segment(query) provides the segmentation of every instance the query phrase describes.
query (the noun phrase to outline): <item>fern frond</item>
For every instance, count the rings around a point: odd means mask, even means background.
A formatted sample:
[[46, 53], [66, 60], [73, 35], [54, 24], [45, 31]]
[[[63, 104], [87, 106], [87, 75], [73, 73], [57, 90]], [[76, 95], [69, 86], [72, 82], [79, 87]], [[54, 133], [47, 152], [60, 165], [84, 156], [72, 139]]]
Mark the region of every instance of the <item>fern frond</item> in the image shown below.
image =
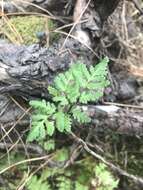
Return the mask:
[[65, 114], [65, 131], [69, 133], [70, 131], [71, 133], [71, 127], [72, 121], [69, 115], [67, 114]]
[[46, 101], [44, 100], [34, 100], [29, 102], [30, 106], [31, 106], [35, 109], [42, 110], [44, 109], [45, 111], [46, 105]]
[[35, 122], [39, 122], [47, 119], [47, 114], [42, 114], [38, 113], [40, 114], [33, 114], [32, 117], [32, 121]]
[[73, 75], [74, 79], [75, 82], [79, 84], [80, 87], [84, 87], [85, 83], [86, 83], [86, 79], [85, 79], [83, 74], [82, 71], [82, 65], [85, 65], [81, 63], [76, 63], [78, 64], [73, 64], [71, 68], [71, 71]]
[[55, 96], [54, 98], [53, 96], [53, 101], [56, 102], [60, 102], [60, 104], [64, 106], [64, 105], [68, 105], [69, 103], [66, 97], [64, 96]]
[[82, 74], [85, 78], [87, 80], [89, 80], [91, 76], [91, 75], [87, 68], [85, 64], [81, 64], [81, 68]]
[[75, 84], [70, 86], [67, 91], [67, 97], [72, 105], [72, 103], [76, 103], [78, 98], [79, 98], [80, 94], [80, 89], [78, 84], [77, 83]]
[[56, 109], [55, 105], [52, 103], [47, 102], [46, 106], [47, 104], [45, 111], [47, 114], [47, 115], [51, 115], [55, 113]]
[[109, 83], [109, 82], [105, 80], [101, 81], [98, 82], [92, 81], [88, 83], [88, 87], [86, 87], [90, 90], [94, 90], [92, 89], [98, 90], [103, 89], [110, 84]]
[[94, 67], [90, 65], [89, 69], [85, 64], [78, 62], [72, 65], [70, 69], [64, 73], [58, 75], [55, 79], [53, 85], [48, 87], [48, 90], [52, 97], [54, 103], [46, 102], [45, 100], [39, 101], [30, 101], [30, 105], [36, 110], [32, 117], [32, 128], [27, 140], [31, 141], [45, 138], [46, 134], [51, 136], [55, 133], [55, 128], [61, 132], [65, 132], [63, 131], [70, 132], [71, 130], [71, 122], [72, 124], [71, 116], [80, 123], [86, 123], [91, 121], [87, 114], [78, 107], [75, 108], [75, 105], [80, 104], [78, 103], [86, 104], [91, 101], [95, 102], [99, 100], [103, 96], [104, 88], [109, 85], [109, 81], [106, 79], [107, 75], [107, 65], [109, 61], [107, 57]]
[[109, 60], [106, 56], [105, 58], [101, 60], [99, 64], [97, 64], [94, 68], [94, 72], [93, 70], [92, 74], [95, 78], [95, 75], [97, 77], [98, 76], [103, 77], [101, 76], [106, 76], [107, 74], [107, 67]]
[[46, 132], [49, 136], [52, 136], [54, 134], [55, 130], [54, 121], [50, 121], [46, 120], [45, 122]]
[[65, 128], [65, 116], [64, 112], [60, 111], [56, 113], [55, 112], [54, 118], [55, 116], [56, 124], [56, 128], [61, 132], [63, 132]]
[[56, 122], [56, 127], [60, 132], [64, 132], [65, 131], [70, 132], [71, 130], [71, 119], [69, 115], [64, 113], [65, 112], [60, 111], [58, 112], [54, 115]]
[[80, 123], [87, 123], [91, 121], [90, 117], [84, 112], [79, 108], [77, 107], [73, 109], [72, 112], [73, 118], [76, 120]]
[[65, 76], [67, 81], [67, 84], [69, 84], [69, 82], [73, 81], [74, 78], [73, 77], [72, 70], [70, 68], [69, 70], [65, 72]]
[[48, 87], [49, 94], [50, 94], [54, 97], [59, 95], [59, 91], [55, 88], [51, 86]]
[[28, 182], [27, 182], [26, 186], [28, 190], [51, 190], [50, 186], [46, 180], [45, 182], [42, 178], [42, 177], [38, 179], [39, 178], [35, 175], [34, 174]]
[[45, 138], [46, 135], [44, 127], [44, 122], [42, 121], [34, 123], [33, 123], [32, 127], [27, 139], [28, 142], [32, 142], [33, 140], [37, 140], [38, 141]]
[[41, 100], [37, 101], [39, 100], [33, 100], [35, 101], [30, 101], [30, 105], [35, 109], [37, 110], [37, 114], [42, 113], [40, 114], [44, 114], [44, 113], [49, 115], [54, 113], [56, 109], [55, 105], [51, 103], [47, 102], [45, 101], [47, 100], [43, 100], [39, 101]]
[[[32, 128], [28, 136], [27, 141], [32, 142], [30, 141], [36, 140], [38, 141], [44, 139], [46, 135], [46, 134], [51, 135], [53, 135], [55, 129], [52, 125], [52, 122], [49, 122], [48, 119], [50, 117], [55, 113], [56, 109], [55, 105], [51, 103], [47, 102], [44, 100], [40, 101], [31, 101], [30, 104], [35, 108], [37, 108], [35, 113], [32, 116]], [[45, 128], [46, 126], [46, 130]]]
[[[61, 105], [68, 105], [68, 103], [75, 103], [79, 100], [80, 103], [86, 103], [90, 101], [97, 101], [99, 96], [100, 99], [99, 93], [100, 91], [102, 92], [105, 87], [109, 84], [107, 79], [106, 81], [107, 70], [108, 58], [105, 58], [98, 64], [94, 67], [92, 66], [88, 69], [86, 65], [79, 62], [73, 64], [69, 70], [63, 74], [58, 75], [55, 80], [54, 83], [55, 88], [56, 89], [52, 88], [50, 90], [54, 96], [53, 99], [56, 102], [60, 102]], [[60, 92], [58, 94], [57, 90], [58, 91]], [[96, 95], [97, 92], [97, 97]]]
[[66, 85], [66, 77], [65, 79], [64, 74], [59, 74], [59, 76], [55, 78], [54, 82], [55, 84], [56, 89], [57, 89], [64, 92], [66, 88], [65, 89]]
[[95, 101], [96, 99], [96, 97], [95, 92], [90, 91], [88, 92], [84, 92], [86, 91], [82, 92], [79, 100], [80, 103], [86, 104], [90, 101]]

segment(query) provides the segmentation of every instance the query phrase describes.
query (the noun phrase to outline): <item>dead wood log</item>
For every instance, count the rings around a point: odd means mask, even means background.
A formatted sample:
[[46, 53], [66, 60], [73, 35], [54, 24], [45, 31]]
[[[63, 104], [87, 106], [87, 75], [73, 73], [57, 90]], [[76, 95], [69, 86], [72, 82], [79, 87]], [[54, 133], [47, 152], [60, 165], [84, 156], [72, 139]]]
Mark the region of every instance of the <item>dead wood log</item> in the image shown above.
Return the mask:
[[95, 124], [95, 131], [100, 129], [102, 131], [109, 130], [109, 129], [117, 133], [129, 135], [134, 136], [142, 136], [143, 134], [143, 113], [141, 108], [141, 110], [137, 109], [121, 108], [114, 106], [106, 106], [103, 105], [99, 106], [89, 106], [86, 108], [88, 113], [92, 119], [92, 123]]
[[[59, 52], [62, 43], [62, 40], [54, 44], [48, 48], [40, 48], [38, 44], [33, 45], [28, 47], [24, 46], [18, 46], [10, 44], [4, 43], [0, 44], [0, 83], [1, 81], [0, 88], [0, 93], [10, 93], [14, 95], [18, 95], [27, 98], [34, 97], [47, 98], [47, 87], [52, 81], [56, 74], [60, 72], [65, 71], [69, 66], [71, 64], [81, 58], [80, 53], [82, 50], [82, 59], [85, 64], [93, 64], [92, 60], [93, 56], [89, 50], [76, 41], [69, 39], [65, 47], [65, 51]], [[70, 51], [67, 50], [70, 49]]]

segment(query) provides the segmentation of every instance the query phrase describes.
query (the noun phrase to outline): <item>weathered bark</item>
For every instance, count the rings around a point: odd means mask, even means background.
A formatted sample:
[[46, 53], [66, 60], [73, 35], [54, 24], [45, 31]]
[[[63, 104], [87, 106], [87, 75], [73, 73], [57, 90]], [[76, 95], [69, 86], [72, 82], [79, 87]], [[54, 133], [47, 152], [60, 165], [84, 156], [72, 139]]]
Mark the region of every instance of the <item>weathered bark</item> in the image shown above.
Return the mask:
[[88, 106], [87, 109], [88, 114], [91, 116], [93, 125], [95, 122], [95, 131], [98, 130], [102, 131], [109, 130], [109, 129], [113, 131], [118, 133], [123, 134], [134, 136], [142, 136], [143, 134], [143, 114], [142, 110], [130, 108], [121, 108], [107, 105], [105, 106]]
[[[18, 46], [4, 43], [0, 44], [0, 82], [1, 80], [0, 89], [0, 93], [10, 93], [14, 95], [24, 96], [25, 97], [30, 98], [30, 96], [35, 97], [39, 97], [47, 98], [47, 87], [52, 81], [56, 74], [65, 70], [74, 62], [81, 57], [86, 64], [92, 64], [92, 59], [93, 55], [83, 46], [79, 43], [73, 40], [69, 39], [66, 44], [65, 49], [68, 49], [60, 53], [60, 48], [63, 42], [62, 40], [54, 44], [49, 48], [40, 48], [38, 44], [33, 45], [28, 47], [24, 46]], [[82, 58], [80, 55], [80, 51], [82, 51]], [[70, 49], [70, 51], [67, 50]]]

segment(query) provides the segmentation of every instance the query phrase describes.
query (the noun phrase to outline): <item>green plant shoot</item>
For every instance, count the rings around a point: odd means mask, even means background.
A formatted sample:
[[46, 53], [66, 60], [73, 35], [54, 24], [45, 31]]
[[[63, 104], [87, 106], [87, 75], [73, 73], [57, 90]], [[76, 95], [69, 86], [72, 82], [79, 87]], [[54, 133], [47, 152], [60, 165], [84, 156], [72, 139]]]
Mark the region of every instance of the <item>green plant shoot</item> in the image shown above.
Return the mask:
[[32, 127], [30, 132], [28, 136], [28, 141], [38, 140], [44, 139], [47, 135], [52, 136], [57, 129], [60, 132], [66, 132], [70, 133], [71, 131], [72, 121], [75, 120], [80, 123], [87, 123], [91, 121], [91, 118], [87, 114], [87, 113], [83, 111], [79, 105], [86, 104], [89, 102], [96, 102], [102, 97], [104, 92], [104, 88], [108, 86], [109, 82], [107, 79], [107, 67], [109, 61], [107, 57], [102, 60], [95, 66], [91, 66], [88, 68], [84, 63], [77, 62], [70, 67], [69, 70], [64, 73], [59, 74], [55, 79], [52, 86], [49, 86], [48, 89], [49, 92], [52, 97], [53, 103], [48, 102], [45, 100], [38, 100], [30, 101], [30, 105], [35, 109], [35, 111], [32, 116]]

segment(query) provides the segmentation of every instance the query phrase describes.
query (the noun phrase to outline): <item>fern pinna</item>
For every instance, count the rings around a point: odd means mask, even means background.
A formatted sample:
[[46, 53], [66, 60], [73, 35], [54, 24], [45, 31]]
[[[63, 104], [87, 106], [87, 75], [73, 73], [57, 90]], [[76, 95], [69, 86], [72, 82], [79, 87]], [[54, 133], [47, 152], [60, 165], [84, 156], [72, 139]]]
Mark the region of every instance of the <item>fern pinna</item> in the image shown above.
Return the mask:
[[32, 117], [32, 127], [30, 132], [28, 136], [28, 141], [39, 140], [44, 139], [48, 135], [52, 136], [56, 129], [61, 132], [70, 132], [73, 119], [80, 123], [86, 123], [91, 121], [90, 117], [83, 111], [81, 109], [79, 105], [82, 104], [86, 104], [90, 101], [94, 102], [99, 100], [103, 96], [104, 88], [108, 86], [110, 82], [106, 79], [107, 77], [107, 66], [109, 61], [107, 57], [100, 61], [100, 63], [95, 66], [91, 66], [88, 68], [84, 63], [77, 62], [70, 67], [69, 70], [64, 73], [59, 74], [55, 79], [52, 86], [48, 86], [48, 90], [52, 97], [54, 103], [47, 102], [44, 100], [37, 101], [39, 100], [30, 101], [30, 104], [35, 110]]

